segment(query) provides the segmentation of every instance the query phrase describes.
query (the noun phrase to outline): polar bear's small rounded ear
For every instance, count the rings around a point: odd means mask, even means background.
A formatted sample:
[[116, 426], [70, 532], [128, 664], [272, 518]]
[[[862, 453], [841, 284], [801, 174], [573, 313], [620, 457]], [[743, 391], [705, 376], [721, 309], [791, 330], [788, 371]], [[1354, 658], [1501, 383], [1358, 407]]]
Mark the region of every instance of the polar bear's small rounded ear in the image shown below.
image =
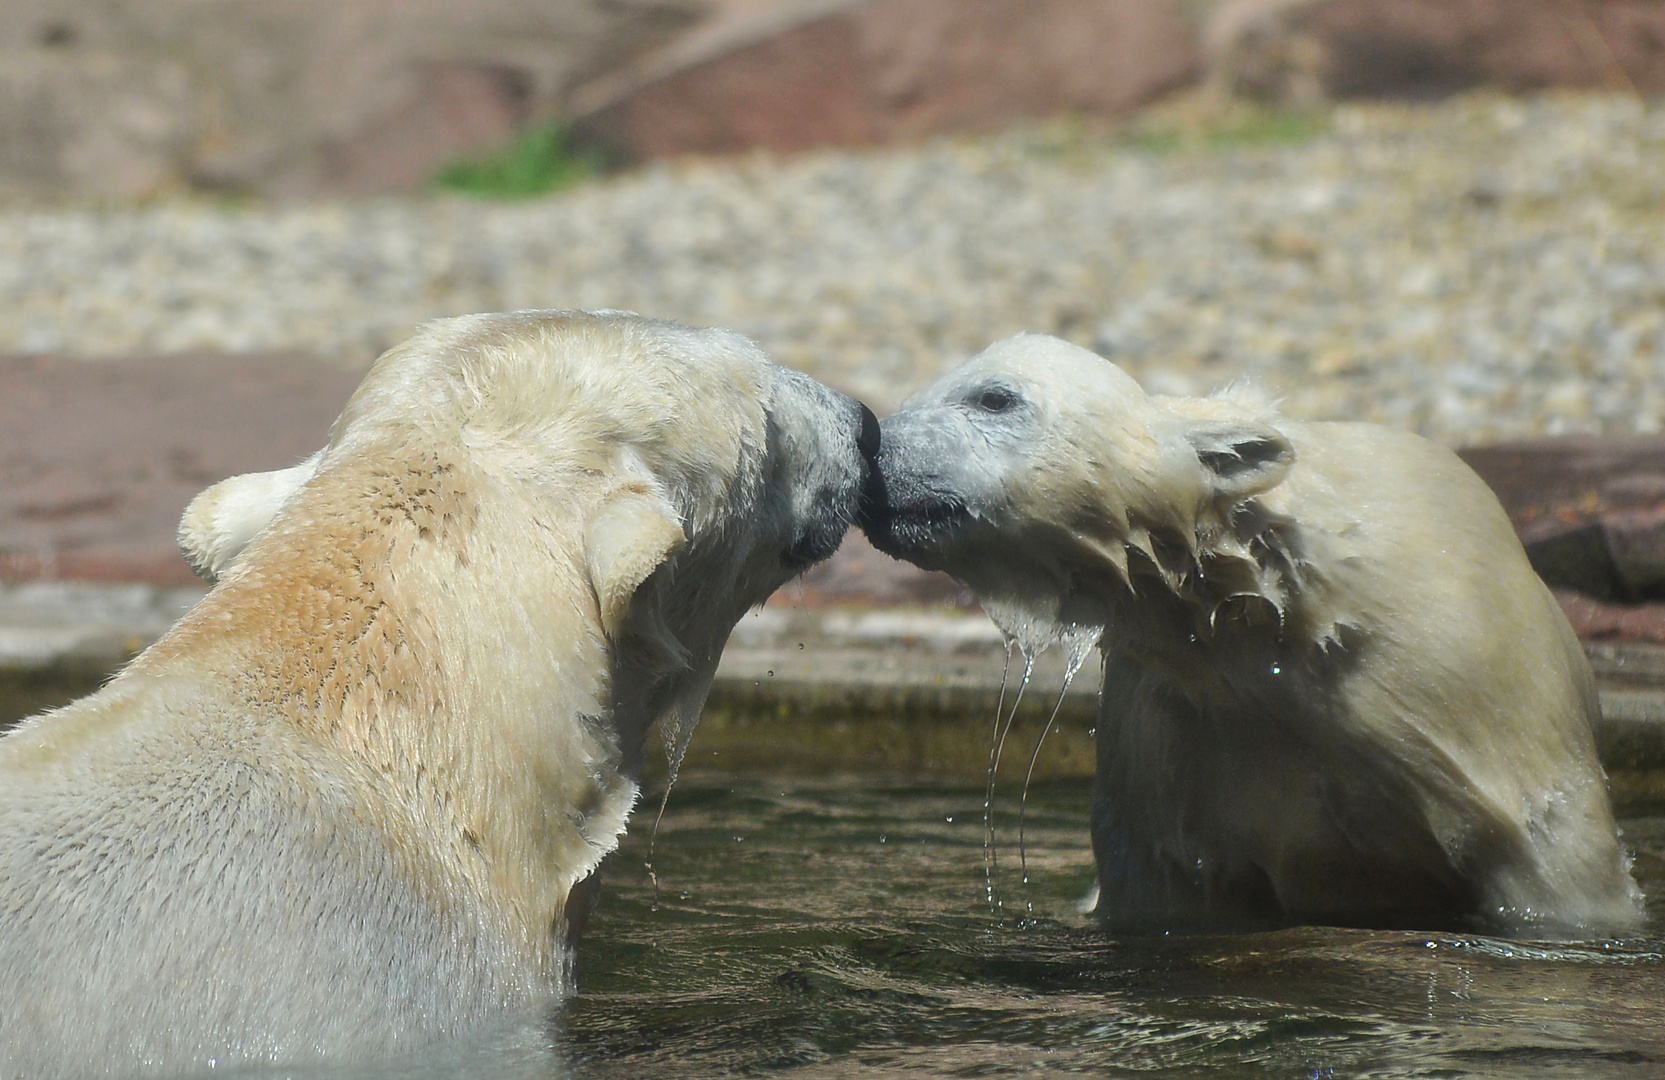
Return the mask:
[[193, 499], [182, 515], [176, 538], [183, 555], [194, 571], [211, 584], [216, 583], [234, 563], [244, 548], [272, 519], [287, 500], [316, 474], [324, 451], [319, 451], [298, 465], [287, 469], [235, 476], [209, 487]]
[[1237, 424], [1210, 424], [1193, 427], [1186, 436], [1206, 474], [1216, 498], [1228, 502], [1235, 502], [1270, 490], [1284, 479], [1295, 460], [1294, 447], [1282, 433], [1270, 426]]
[[637, 590], [664, 561], [686, 545], [686, 536], [674, 510], [664, 498], [650, 491], [632, 487], [607, 498], [586, 524], [586, 564], [599, 607], [603, 630], [610, 639], [622, 628]]

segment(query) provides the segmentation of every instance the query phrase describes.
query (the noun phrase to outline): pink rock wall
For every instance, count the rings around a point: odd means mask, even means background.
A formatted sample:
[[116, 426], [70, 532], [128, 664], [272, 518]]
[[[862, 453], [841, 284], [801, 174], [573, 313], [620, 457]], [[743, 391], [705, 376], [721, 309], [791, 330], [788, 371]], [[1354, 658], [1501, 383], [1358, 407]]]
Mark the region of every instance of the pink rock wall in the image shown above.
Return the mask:
[[757, 147], [786, 152], [818, 145], [896, 143], [938, 133], [989, 130], [1014, 119], [1073, 111], [1094, 115], [1120, 115], [1196, 78], [1201, 58], [1192, 28], [1169, 0], [873, 0], [814, 18], [754, 42], [657, 75], [594, 110], [585, 121], [586, 130], [642, 158], [691, 152], [722, 153]]
[[1228, 89], [1271, 100], [1300, 104], [1324, 98], [1362, 96], [1428, 97], [1485, 84], [1513, 92], [1569, 86], [1638, 94], [1665, 91], [1665, 5], [1655, 0], [1228, 0], [1214, 14], [1206, 35], [1211, 67]]

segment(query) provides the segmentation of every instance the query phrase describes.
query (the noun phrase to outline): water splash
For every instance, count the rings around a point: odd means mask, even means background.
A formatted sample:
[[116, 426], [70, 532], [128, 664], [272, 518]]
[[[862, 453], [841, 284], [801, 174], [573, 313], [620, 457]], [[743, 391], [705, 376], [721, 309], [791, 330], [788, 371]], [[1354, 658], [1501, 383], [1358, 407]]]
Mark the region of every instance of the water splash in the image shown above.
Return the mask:
[[1104, 622], [1096, 618], [1070, 617], [1063, 614], [1064, 600], [1051, 598], [980, 596], [979, 600], [991, 619], [1007, 638], [1028, 657], [1037, 657], [1054, 644], [1064, 644], [1073, 655], [1082, 640], [1086, 641], [1085, 649], [1089, 651], [1104, 633]]
[[[1069, 620], [1060, 614], [1064, 601], [1060, 598], [982, 596], [979, 601], [1005, 638], [1007, 655], [991, 746], [984, 801], [985, 895], [992, 914], [997, 917], [1005, 910], [1000, 888], [994, 812], [995, 787], [1003, 747], [1032, 678], [1036, 660], [1046, 649], [1061, 643], [1068, 653], [1064, 687], [1041, 735], [1042, 743], [1056, 719], [1068, 686], [1102, 636], [1105, 624], [1091, 619]], [[1033, 908], [1028, 899], [1026, 853], [1023, 847], [1023, 817], [1030, 780], [1041, 746], [1039, 741], [1028, 765], [1019, 817], [1020, 849], [1026, 904]], [[1006, 682], [1014, 647], [1024, 658], [1023, 678], [1009, 710], [1004, 708]]]

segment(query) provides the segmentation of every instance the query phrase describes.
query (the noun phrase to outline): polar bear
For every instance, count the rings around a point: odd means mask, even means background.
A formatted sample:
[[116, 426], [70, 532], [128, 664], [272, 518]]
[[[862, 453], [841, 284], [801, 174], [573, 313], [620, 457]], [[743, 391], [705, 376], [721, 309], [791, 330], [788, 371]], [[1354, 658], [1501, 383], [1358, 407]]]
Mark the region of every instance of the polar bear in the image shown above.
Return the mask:
[[960, 578], [1013, 633], [1098, 634], [1105, 665], [1092, 822], [1101, 918], [1123, 928], [1263, 926], [1305, 922], [1381, 927], [1484, 927], [1519, 935], [1608, 935], [1637, 927], [1641, 902], [1619, 844], [1591, 729], [1599, 716], [1591, 671], [1563, 615], [1529, 565], [1495, 497], [1455, 455], [1417, 436], [1367, 424], [1295, 422], [1243, 390], [1200, 399], [1150, 396], [1113, 363], [1058, 339], [1025, 335], [997, 343], [914, 398], [882, 423], [878, 479], [863, 508], [863, 524], [879, 549]]
[[350, 400], [324, 450], [294, 469], [228, 480], [198, 497], [181, 523], [186, 554], [217, 583], [205, 599], [96, 695], [26, 722], [0, 742], [0, 1077], [78, 1076], [110, 1069], [168, 1073], [245, 1062], [343, 1061], [393, 1053], [548, 1008], [570, 985], [570, 936], [593, 873], [625, 828], [650, 723], [691, 724], [733, 624], [787, 579], [835, 550], [853, 514], [877, 441], [876, 419], [859, 403], [769, 361], [745, 338], [615, 313], [530, 312], [437, 321], [379, 359]]

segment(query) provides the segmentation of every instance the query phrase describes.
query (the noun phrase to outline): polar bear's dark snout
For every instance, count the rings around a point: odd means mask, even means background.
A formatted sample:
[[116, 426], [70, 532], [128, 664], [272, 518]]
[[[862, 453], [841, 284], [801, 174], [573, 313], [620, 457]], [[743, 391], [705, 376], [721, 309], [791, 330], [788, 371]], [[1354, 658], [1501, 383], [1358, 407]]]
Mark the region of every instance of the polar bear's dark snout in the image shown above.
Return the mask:
[[886, 470], [882, 467], [874, 469], [864, 493], [857, 521], [873, 545], [882, 552], [898, 558], [917, 560], [937, 543], [956, 532], [970, 520], [964, 503], [951, 492], [933, 489], [919, 478]]
[[779, 386], [772, 438], [778, 439], [783, 452], [782, 463], [790, 482], [783, 489], [796, 494], [797, 507], [792, 516], [796, 526], [785, 553], [785, 563], [791, 569], [803, 569], [830, 556], [838, 548], [850, 524], [857, 519], [860, 504], [876, 470], [876, 459], [880, 441], [878, 420], [866, 405], [795, 372], [784, 372]]
[[881, 425], [875, 414], [864, 403], [856, 402], [860, 412], [860, 429], [857, 439], [858, 450], [871, 470], [875, 466], [881, 443]]
[[978, 521], [991, 518], [1006, 468], [999, 447], [989, 440], [984, 416], [952, 404], [910, 406], [882, 421], [874, 472], [864, 493], [859, 522], [875, 548], [922, 565]]
[[863, 402], [837, 394], [849, 418], [849, 430], [853, 435], [854, 456], [840, 455], [847, 462], [839, 472], [838, 481], [833, 489], [825, 490], [819, 500], [823, 511], [811, 524], [789, 556], [789, 562], [806, 567], [829, 557], [837, 550], [850, 524], [858, 519], [860, 506], [877, 473], [876, 459], [880, 443], [879, 420]]
[[881, 422], [875, 474], [865, 490], [859, 523], [878, 550], [932, 569], [944, 569], [953, 547], [973, 539], [971, 533], [999, 524], [1009, 485], [1036, 450], [1040, 416], [1025, 377], [1003, 371], [967, 366], [905, 402], [902, 408]]
[[965, 507], [943, 466], [952, 458], [955, 440], [944, 424], [919, 421], [918, 413], [896, 413], [881, 423], [879, 446], [872, 475], [866, 488], [858, 521], [878, 550], [899, 558], [915, 556], [941, 534], [952, 530], [965, 516]]

